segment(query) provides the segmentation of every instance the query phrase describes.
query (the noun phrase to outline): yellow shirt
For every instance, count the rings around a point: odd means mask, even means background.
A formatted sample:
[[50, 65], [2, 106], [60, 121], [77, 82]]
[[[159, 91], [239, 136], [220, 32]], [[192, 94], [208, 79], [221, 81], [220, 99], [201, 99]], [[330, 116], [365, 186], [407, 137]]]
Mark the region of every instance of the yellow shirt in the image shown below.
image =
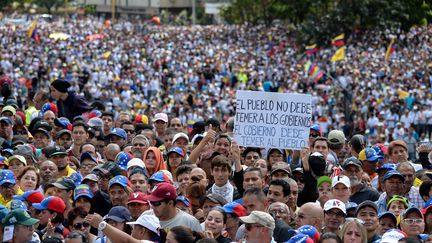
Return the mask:
[[[7, 204], [12, 200], [5, 200], [1, 194], [0, 195], [0, 204], [6, 206], [7, 206]], [[21, 188], [18, 187], [18, 189], [15, 195], [22, 195], [24, 193], [21, 189]]]

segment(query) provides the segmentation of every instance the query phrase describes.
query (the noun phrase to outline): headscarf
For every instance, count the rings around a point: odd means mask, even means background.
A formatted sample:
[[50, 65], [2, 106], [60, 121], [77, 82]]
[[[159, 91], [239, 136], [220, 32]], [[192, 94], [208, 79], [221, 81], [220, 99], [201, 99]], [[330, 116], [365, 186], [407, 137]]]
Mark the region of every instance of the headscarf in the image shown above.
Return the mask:
[[[164, 162], [163, 156], [160, 150], [156, 147], [150, 146], [146, 151], [144, 155], [144, 159], [143, 160], [146, 166], [146, 170], [147, 170], [149, 176], [160, 170], [165, 170], [166, 168]], [[148, 166], [146, 162], [147, 158], [147, 156], [150, 151], [154, 153], [155, 154], [156, 162], [157, 164], [155, 169], [153, 170], [155, 171], [150, 171]]]

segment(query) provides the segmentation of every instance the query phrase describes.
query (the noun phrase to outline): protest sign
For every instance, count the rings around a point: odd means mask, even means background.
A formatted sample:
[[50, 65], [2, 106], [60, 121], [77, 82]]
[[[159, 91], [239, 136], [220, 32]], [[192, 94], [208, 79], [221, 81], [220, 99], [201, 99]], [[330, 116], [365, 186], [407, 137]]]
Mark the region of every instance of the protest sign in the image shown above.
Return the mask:
[[237, 91], [236, 98], [236, 110], [234, 132], [234, 137], [240, 145], [248, 147], [276, 148], [300, 150], [308, 146], [309, 132], [312, 120], [312, 96], [307, 94], [287, 93], [257, 92], [255, 91]]

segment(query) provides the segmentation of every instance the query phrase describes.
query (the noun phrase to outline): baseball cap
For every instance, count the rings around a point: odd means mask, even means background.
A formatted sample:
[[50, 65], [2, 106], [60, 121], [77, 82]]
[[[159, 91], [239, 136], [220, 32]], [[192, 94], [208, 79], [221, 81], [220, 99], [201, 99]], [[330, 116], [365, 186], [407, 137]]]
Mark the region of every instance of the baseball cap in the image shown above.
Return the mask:
[[175, 153], [184, 158], [185, 157], [184, 153], [182, 149], [178, 147], [172, 147], [167, 154], [168, 158], [170, 155], [170, 154]]
[[127, 152], [123, 151], [123, 152], [118, 153], [116, 157], [115, 158], [114, 162], [123, 170], [127, 170], [127, 166], [129, 161], [132, 159], [133, 159], [133, 155]]
[[384, 233], [381, 238], [380, 243], [396, 243], [401, 239], [407, 237], [407, 234], [401, 230], [399, 229], [390, 229]]
[[319, 187], [322, 183], [327, 182], [331, 185], [332, 183], [332, 179], [330, 177], [326, 176], [320, 176], [317, 181], [317, 187]]
[[226, 204], [222, 207], [226, 214], [227, 213], [234, 214], [238, 217], [242, 217], [247, 215], [246, 209], [240, 204], [236, 202], [231, 202]]
[[102, 119], [98, 117], [94, 117], [90, 119], [89, 120], [87, 123], [90, 127], [95, 127], [102, 128], [104, 125], [104, 123]]
[[157, 234], [158, 235], [160, 235], [159, 230], [161, 228], [159, 220], [155, 215], [147, 214], [141, 214], [143, 215], [139, 216], [137, 220], [133, 222], [129, 222], [126, 224], [131, 225], [140, 225], [153, 232]]
[[49, 156], [49, 158], [53, 156], [60, 155], [64, 155], [66, 156], [67, 154], [66, 149], [62, 146], [53, 146], [52, 149], [49, 150], [48, 158]]
[[317, 152], [315, 152], [310, 155], [308, 160], [309, 162], [310, 167], [313, 173], [317, 176], [323, 176], [326, 166], [326, 161], [324, 157], [321, 153]]
[[354, 202], [347, 202], [345, 205], [347, 212], [352, 209], [356, 209], [358, 206], [358, 204]]
[[31, 157], [35, 162], [35, 155], [33, 150], [31, 146], [29, 145], [17, 145], [14, 150], [14, 153], [12, 154], [17, 155], [27, 156]]
[[183, 196], [178, 196], [176, 200], [178, 202], [182, 202], [186, 207], [190, 207], [191, 204], [190, 203], [189, 199], [187, 197]]
[[392, 170], [396, 170], [396, 164], [385, 164], [380, 167], [374, 170], [376, 171], [376, 172]]
[[358, 159], [355, 157], [353, 156], [345, 160], [343, 165], [343, 169], [345, 169], [350, 165], [354, 165], [360, 168], [362, 168], [362, 162]]
[[157, 120], [161, 120], [165, 122], [166, 123], [168, 123], [168, 115], [165, 113], [159, 113], [155, 114], [154, 118], [154, 122], [159, 121]]
[[150, 202], [158, 202], [164, 200], [176, 200], [177, 196], [175, 187], [169, 183], [163, 182], [161, 182], [154, 186], [154, 187], [150, 194], [146, 196], [146, 200]]
[[313, 239], [312, 239], [307, 235], [300, 233], [299, 233], [295, 235], [289, 239], [286, 243], [314, 243]]
[[142, 114], [138, 115], [137, 115], [134, 120], [134, 124], [141, 124], [141, 123], [145, 125], [147, 125], [149, 121], [148, 116], [144, 115], [140, 115]]
[[266, 227], [271, 229], [274, 230], [275, 226], [275, 221], [271, 215], [265, 212], [259, 211], [253, 211], [247, 216], [240, 217], [240, 220], [244, 223], [251, 224], [256, 223], [254, 224], [259, 224]]
[[202, 203], [203, 205], [206, 200], [210, 200], [211, 202], [216, 203], [222, 206], [226, 204], [227, 203], [226, 199], [222, 196], [218, 194], [213, 193], [209, 193], [211, 194], [207, 194], [203, 199], [202, 197], [201, 205]]
[[27, 162], [25, 158], [26, 157], [24, 157], [21, 155], [14, 155], [8, 158], [9, 165], [10, 163], [11, 165], [11, 161], [16, 160], [17, 160], [23, 164], [25, 165], [23, 166], [27, 166]]
[[83, 196], [89, 198], [89, 199], [93, 198], [93, 194], [88, 185], [84, 184], [79, 184], [74, 190], [74, 200], [75, 202], [78, 198]]
[[313, 242], [318, 242], [320, 239], [320, 234], [318, 230], [313, 226], [309, 225], [304, 225], [299, 228], [298, 228], [296, 232], [300, 234], [307, 235], [305, 236], [311, 237], [309, 238], [313, 240]]
[[0, 117], [0, 122], [3, 122], [8, 124], [11, 125], [13, 124], [11, 119], [8, 117], [2, 116], [4, 117]]
[[47, 137], [49, 138], [50, 136], [49, 132], [47, 130], [40, 128], [36, 129], [35, 129], [31, 132], [32, 136], [35, 136], [38, 132], [42, 133]]
[[47, 122], [42, 120], [36, 122], [33, 128], [33, 130], [42, 129], [46, 131], [51, 131], [52, 129], [51, 125]]
[[132, 203], [148, 204], [148, 201], [145, 200], [145, 194], [141, 192], [133, 192], [135, 193], [131, 193], [128, 199], [128, 200], [127, 204]]
[[272, 166], [271, 175], [278, 171], [283, 171], [289, 174], [291, 174], [290, 168], [288, 164], [286, 162], [282, 162], [281, 161], [274, 163]]
[[40, 210], [44, 210], [48, 209], [59, 213], [64, 213], [66, 206], [62, 199], [56, 196], [50, 196], [41, 201], [41, 203], [35, 203], [32, 205], [35, 209]]
[[14, 173], [10, 170], [0, 170], [0, 186], [6, 183], [15, 184], [16, 184], [16, 179]]
[[376, 152], [373, 148], [365, 148], [367, 149], [363, 149], [359, 154], [359, 160], [364, 161], [374, 162], [378, 160], [379, 157], [378, 156]]
[[373, 202], [369, 200], [366, 200], [359, 204], [359, 205], [356, 210], [355, 214], [357, 217], [357, 215], [362, 208], [369, 207], [373, 208], [376, 212], [378, 212], [377, 205]]
[[189, 137], [187, 136], [188, 135], [182, 132], [178, 132], [180, 133], [175, 134], [173, 138], [172, 143], [174, 144], [175, 141], [180, 138], [185, 138], [189, 144]]
[[346, 216], [346, 209], [345, 204], [341, 201], [337, 199], [329, 199], [324, 205], [324, 211], [328, 211], [335, 208], [341, 210]]
[[127, 164], [127, 170], [128, 170], [132, 167], [136, 166], [140, 167], [144, 169], [146, 168], [144, 162], [139, 158], [134, 158], [130, 160]]
[[200, 140], [204, 138], [204, 135], [200, 134], [195, 134], [192, 139], [191, 142], [192, 145], [194, 145], [197, 140]]
[[84, 160], [88, 159], [86, 160], [90, 160], [96, 164], [97, 164], [97, 159], [93, 157], [90, 153], [86, 152], [85, 152], [83, 153], [82, 153], [80, 157], [80, 160], [81, 164]]
[[393, 195], [390, 199], [387, 204], [387, 207], [389, 207], [391, 203], [396, 201], [400, 202], [405, 205], [406, 209], [407, 208], [409, 207], [409, 203], [407, 198], [402, 196], [397, 195]]
[[112, 129], [108, 135], [108, 137], [115, 136], [119, 137], [126, 140], [127, 138], [127, 134], [124, 129], [120, 128], [112, 128]]
[[128, 179], [124, 176], [123, 175], [119, 175], [110, 179], [109, 183], [109, 187], [107, 188], [111, 188], [113, 185], [117, 184], [126, 189], [126, 188], [130, 187], [130, 183]]
[[338, 184], [342, 184], [349, 188], [351, 187], [350, 183], [350, 179], [346, 176], [342, 175], [343, 176], [337, 176], [333, 177], [331, 186], [332, 188], [336, 186]]
[[320, 137], [322, 133], [321, 134], [321, 129], [319, 125], [320, 124], [313, 124], [310, 126], [310, 130], [313, 130], [319, 133]]
[[391, 178], [392, 177], [396, 177], [400, 178], [404, 183], [405, 179], [404, 176], [399, 172], [396, 170], [390, 170], [388, 171], [387, 171], [382, 180], [383, 182]]
[[31, 191], [27, 191], [20, 195], [13, 196], [13, 198], [19, 200], [23, 201], [25, 200], [33, 204], [34, 203], [39, 203], [44, 199], [44, 195], [40, 192], [35, 190], [29, 190]]
[[381, 219], [385, 217], [387, 217], [391, 218], [395, 225], [397, 225], [397, 218], [393, 213], [389, 211], [386, 211], [378, 215], [378, 218]]
[[7, 105], [8, 106], [4, 106], [1, 112], [1, 114], [2, 114], [7, 111], [11, 112], [13, 114], [11, 115], [16, 115], [16, 110], [13, 106]]
[[72, 129], [72, 125], [70, 121], [65, 117], [61, 117], [59, 118], [55, 118], [54, 121], [55, 126], [71, 131]]
[[385, 157], [385, 152], [387, 152], [383, 150], [385, 150], [385, 148], [383, 144], [375, 144], [375, 145], [371, 147], [375, 150], [378, 157], [378, 162], [383, 162]]
[[10, 211], [11, 210], [4, 205], [0, 204], [0, 219], [6, 218], [5, 217]]
[[71, 136], [72, 134], [70, 130], [66, 129], [64, 129], [60, 130], [58, 133], [57, 131], [56, 138], [58, 138], [65, 134], [69, 134]]
[[91, 173], [87, 175], [86, 175], [81, 182], [82, 183], [83, 183], [87, 180], [94, 181], [94, 182], [98, 182], [99, 180], [99, 178], [97, 177], [98, 176], [92, 173]]
[[328, 135], [328, 141], [331, 149], [338, 149], [342, 148], [345, 143], [346, 140], [345, 135], [343, 132], [344, 131], [336, 130], [332, 130]]
[[47, 103], [46, 103], [42, 106], [41, 111], [42, 115], [43, 114], [48, 111], [52, 111], [52, 112], [56, 113], [58, 112], [58, 108], [57, 105], [51, 102]]
[[73, 190], [75, 187], [74, 181], [71, 178], [64, 176], [54, 181], [56, 182], [54, 182], [50, 184], [60, 189], [65, 190]]
[[15, 199], [11, 200], [8, 204], [8, 208], [9, 206], [10, 210], [18, 209], [22, 209], [27, 210], [27, 207], [25, 203], [23, 203], [23, 201]]
[[422, 214], [421, 210], [416, 207], [411, 207], [407, 209], [401, 214], [401, 219], [405, 219], [408, 215], [408, 214], [415, 213], [422, 218], [423, 218], [423, 214]]
[[3, 226], [16, 225], [21, 225], [30, 226], [35, 224], [39, 222], [39, 220], [31, 217], [26, 210], [22, 209], [14, 209], [16, 210], [11, 210], [5, 217], [2, 221]]
[[366, 145], [366, 140], [364, 136], [360, 134], [357, 134], [353, 136], [352, 137], [349, 142], [349, 143], [354, 150], [358, 152], [362, 150]]
[[118, 222], [131, 221], [132, 219], [132, 217], [128, 209], [122, 206], [114, 206], [116, 207], [112, 207], [111, 209], [105, 217], [105, 220], [109, 219]]
[[4, 156], [0, 156], [0, 165], [8, 165], [8, 159]]
[[152, 181], [161, 182], [165, 182], [169, 183], [170, 181], [167, 175], [161, 171], [158, 171], [152, 175], [148, 180], [149, 184]]

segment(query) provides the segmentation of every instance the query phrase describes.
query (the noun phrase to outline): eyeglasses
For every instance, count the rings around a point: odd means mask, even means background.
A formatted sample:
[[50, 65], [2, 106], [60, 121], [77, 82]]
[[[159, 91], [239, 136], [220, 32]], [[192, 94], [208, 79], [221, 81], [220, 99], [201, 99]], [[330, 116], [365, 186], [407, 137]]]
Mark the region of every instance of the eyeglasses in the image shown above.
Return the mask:
[[293, 179], [297, 182], [304, 183], [304, 178], [302, 177], [294, 177]]
[[126, 130], [124, 131], [130, 134], [134, 134], [135, 132], [135, 130]]
[[85, 222], [81, 223], [77, 223], [72, 226], [76, 229], [88, 228], [90, 225], [89, 223]]
[[251, 231], [253, 229], [251, 228], [265, 227], [265, 226], [257, 224], [245, 224], [245, 227], [247, 231]]
[[416, 224], [422, 223], [423, 221], [423, 219], [404, 219], [403, 221], [407, 224], [411, 225]]

